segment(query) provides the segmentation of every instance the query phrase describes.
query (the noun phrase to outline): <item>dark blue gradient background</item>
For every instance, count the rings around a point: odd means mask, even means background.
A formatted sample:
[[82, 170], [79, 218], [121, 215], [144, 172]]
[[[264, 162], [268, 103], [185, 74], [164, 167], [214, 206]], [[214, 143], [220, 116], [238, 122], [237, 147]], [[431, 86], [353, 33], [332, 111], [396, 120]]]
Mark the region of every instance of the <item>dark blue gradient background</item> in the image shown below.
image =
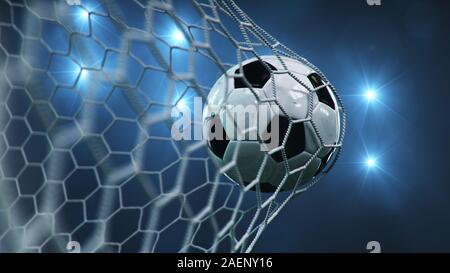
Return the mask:
[[[364, 0], [324, 1], [264, 1], [257, 4], [253, 1], [239, 1], [240, 6], [261, 26], [290, 48], [308, 59], [322, 70], [342, 95], [348, 116], [348, 128], [342, 157], [332, 172], [313, 188], [290, 203], [265, 232], [256, 246], [256, 251], [346, 252], [366, 252], [366, 243], [373, 240], [380, 241], [382, 252], [450, 252], [450, 167], [448, 157], [450, 149], [450, 124], [449, 120], [450, 92], [449, 86], [450, 48], [450, 1], [383, 1], [380, 7], [368, 6]], [[369, 104], [362, 95], [369, 86], [378, 91], [379, 101]], [[369, 155], [377, 158], [378, 168], [368, 170], [364, 162]]]
[[[320, 68], [341, 94], [347, 113], [347, 132], [342, 155], [333, 170], [321, 181], [305, 193], [291, 201], [267, 228], [253, 250], [259, 252], [367, 252], [366, 245], [368, 241], [380, 241], [382, 252], [450, 252], [450, 167], [448, 156], [450, 149], [450, 52], [450, 0], [382, 0], [382, 6], [369, 6], [365, 0], [236, 0], [239, 6], [260, 26], [288, 47]], [[72, 39], [56, 25], [45, 26], [42, 39], [52, 45], [52, 51], [67, 52], [71, 41], [75, 46], [68, 57], [53, 56], [49, 68], [45, 66], [50, 57], [33, 45], [29, 47], [40, 62], [36, 65], [48, 70], [62, 86], [73, 85], [81, 71], [69, 58], [74, 58], [92, 68], [96, 68], [105, 53], [80, 35], [74, 35]], [[76, 110], [82, 106], [82, 98], [103, 102], [113, 87], [91, 81], [83, 83], [81, 77], [74, 88], [59, 88], [50, 101], [60, 117], [68, 115], [70, 123], [74, 123]], [[153, 141], [146, 151], [143, 169], [160, 169], [179, 157], [173, 149]], [[140, 129], [133, 123], [123, 123], [109, 134], [105, 134], [105, 141], [117, 150], [129, 150]], [[109, 48], [120, 47], [120, 36], [115, 26], [103, 17], [91, 15], [93, 22], [93, 33], [100, 35]], [[128, 25], [144, 29], [145, 19], [143, 11], [130, 1], [116, 0]], [[133, 109], [124, 107], [122, 90], [116, 86], [107, 104], [117, 116], [135, 119]], [[38, 73], [33, 73], [33, 94], [47, 101], [52, 90], [49, 79]], [[76, 202], [77, 214], [70, 211], [55, 221], [69, 232], [83, 220], [83, 207]], [[111, 242], [120, 241], [138, 214], [129, 215], [134, 219], [116, 218], [111, 225]], [[139, 88], [152, 91], [152, 99], [159, 100], [167, 95], [159, 88], [152, 89], [156, 82], [165, 80], [159, 73], [154, 73], [139, 84]], [[85, 140], [72, 151], [75, 159], [89, 166], [97, 164]], [[19, 51], [20, 37], [11, 30], [2, 27], [0, 43], [12, 51]], [[95, 130], [103, 130], [113, 120], [102, 107], [90, 106], [97, 115], [93, 121]], [[193, 164], [188, 170], [185, 179], [190, 187], [208, 180], [200, 174], [205, 166]], [[198, 21], [198, 14], [190, 14], [190, 1], [180, 0], [174, 2], [178, 15], [189, 21]], [[223, 44], [215, 48], [221, 59], [230, 62], [236, 59], [236, 49]], [[167, 244], [158, 247], [156, 251], [174, 251], [183, 234], [175, 229], [176, 236], [168, 235]], [[104, 72], [113, 75], [120, 57], [112, 51], [105, 58]], [[211, 85], [220, 77], [206, 67], [198, 80], [204, 85]], [[141, 68], [136, 62], [130, 62], [125, 78], [133, 85]], [[131, 162], [131, 155], [110, 158], [114, 170]], [[88, 24], [75, 16], [72, 31], [86, 34]], [[162, 180], [174, 183], [178, 170], [175, 165]], [[82, 242], [92, 234], [81, 229], [71, 237]], [[369, 87], [377, 92], [377, 100], [369, 103], [364, 95]], [[95, 198], [87, 207], [87, 213], [96, 216], [99, 207]], [[131, 204], [146, 198], [130, 190], [127, 200]], [[132, 47], [133, 52], [139, 59], [151, 62], [145, 51]], [[95, 166], [101, 183], [108, 175], [99, 166]], [[365, 162], [370, 157], [377, 159], [377, 166], [369, 169]], [[207, 191], [200, 197], [195, 197], [199, 207], [207, 200]], [[167, 128], [154, 127], [154, 135], [167, 134]], [[5, 19], [9, 11], [4, 8], [0, 10], [0, 19]], [[170, 36], [173, 29], [168, 25], [161, 30]], [[19, 103], [15, 111], [21, 112], [27, 105]], [[92, 56], [83, 56], [83, 47], [87, 47]], [[181, 66], [186, 65], [181, 56], [175, 63]], [[138, 249], [143, 240], [137, 240], [132, 245]], [[207, 240], [211, 234], [200, 234], [201, 239]], [[0, 0], [0, 8], [7, 6], [6, 1]], [[21, 75], [12, 75], [7, 77], [22, 79]], [[220, 192], [218, 197], [222, 198], [229, 192]], [[145, 217], [151, 217], [147, 210], [143, 210]], [[32, 115], [28, 122], [39, 120]], [[163, 217], [177, 216], [164, 212]], [[162, 191], [168, 190], [172, 184], [167, 184]], [[80, 186], [82, 190], [90, 185], [86, 183]], [[159, 155], [157, 162], [149, 158]], [[118, 198], [112, 207], [119, 207]]]

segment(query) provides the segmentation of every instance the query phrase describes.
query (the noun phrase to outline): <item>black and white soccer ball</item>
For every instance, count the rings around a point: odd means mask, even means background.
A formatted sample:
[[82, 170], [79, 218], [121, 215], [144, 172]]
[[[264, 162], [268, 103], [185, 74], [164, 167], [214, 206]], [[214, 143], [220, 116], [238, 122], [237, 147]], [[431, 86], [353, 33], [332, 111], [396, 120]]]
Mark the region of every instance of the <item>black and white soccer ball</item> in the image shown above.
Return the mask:
[[[219, 167], [223, 167], [225, 175], [235, 182], [243, 186], [257, 187], [264, 192], [274, 192], [279, 186], [281, 191], [304, 188], [319, 176], [336, 152], [340, 138], [341, 124], [341, 108], [331, 87], [313, 68], [297, 60], [286, 57], [264, 56], [243, 61], [241, 66], [237, 65], [228, 70], [212, 87], [203, 113], [204, 133], [207, 137], [208, 151], [211, 157]], [[244, 118], [237, 118], [236, 114], [228, 110], [231, 106], [254, 107], [263, 105], [262, 109], [270, 109], [263, 115], [269, 115], [265, 120], [252, 113], [246, 114]], [[272, 124], [277, 118], [279, 139], [275, 142], [267, 138], [267, 133], [271, 131]], [[249, 138], [250, 132], [257, 134], [257, 138]], [[210, 137], [213, 135], [222, 135], [223, 137]]]

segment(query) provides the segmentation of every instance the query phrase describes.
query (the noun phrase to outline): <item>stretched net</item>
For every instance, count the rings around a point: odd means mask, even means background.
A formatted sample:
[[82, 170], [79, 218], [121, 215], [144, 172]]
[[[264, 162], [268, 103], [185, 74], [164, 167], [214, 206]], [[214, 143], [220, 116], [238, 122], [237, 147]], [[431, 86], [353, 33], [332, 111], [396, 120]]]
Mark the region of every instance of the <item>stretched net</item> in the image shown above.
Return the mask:
[[[231, 67], [249, 58], [264, 55], [285, 56], [296, 59], [312, 67], [325, 79], [324, 75], [310, 63], [284, 46], [253, 22], [232, 0], [188, 1], [61, 1], [1, 0], [0, 8], [0, 252], [67, 252], [74, 247], [83, 252], [251, 252], [261, 234], [288, 201], [305, 190], [330, 170], [333, 162], [307, 186], [287, 192], [261, 193], [231, 182], [222, 174], [236, 162], [222, 168], [216, 167], [207, 154], [205, 141], [174, 141], [169, 131], [174, 121], [172, 114], [173, 107], [191, 106], [194, 97], [206, 98], [211, 86]], [[339, 143], [335, 145], [334, 160], [338, 157], [345, 129], [345, 116], [343, 116]], [[202, 126], [201, 121], [194, 121], [194, 126]]]

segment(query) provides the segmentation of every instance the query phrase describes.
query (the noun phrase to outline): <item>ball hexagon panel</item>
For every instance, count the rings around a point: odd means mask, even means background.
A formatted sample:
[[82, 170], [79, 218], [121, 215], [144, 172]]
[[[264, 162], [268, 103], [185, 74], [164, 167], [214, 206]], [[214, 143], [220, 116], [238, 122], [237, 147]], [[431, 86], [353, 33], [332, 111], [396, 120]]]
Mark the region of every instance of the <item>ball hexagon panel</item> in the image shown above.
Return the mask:
[[258, 60], [252, 61], [235, 70], [235, 74], [243, 76], [244, 77], [234, 77], [234, 89], [244, 88], [248, 88], [250, 86], [254, 88], [263, 88], [270, 79], [271, 75], [271, 72], [277, 69], [269, 63]]

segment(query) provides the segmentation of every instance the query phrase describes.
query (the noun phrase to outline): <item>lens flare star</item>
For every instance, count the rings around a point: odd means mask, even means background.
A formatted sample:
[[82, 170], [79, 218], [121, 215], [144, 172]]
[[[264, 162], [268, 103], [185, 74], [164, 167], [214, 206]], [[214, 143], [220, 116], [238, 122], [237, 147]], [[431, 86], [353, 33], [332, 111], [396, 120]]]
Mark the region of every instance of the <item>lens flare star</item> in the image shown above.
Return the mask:
[[184, 99], [180, 99], [176, 105], [179, 109], [183, 109], [187, 107], [188, 107], [188, 106]]
[[89, 73], [89, 71], [85, 69], [82, 69], [80, 73], [80, 80], [84, 80], [88, 77]]
[[176, 42], [180, 42], [184, 41], [184, 35], [181, 31], [177, 30], [173, 33], [173, 37]]
[[376, 91], [372, 89], [368, 89], [365, 94], [366, 98], [369, 102], [375, 101], [377, 99], [377, 95]]
[[88, 12], [85, 10], [81, 10], [79, 14], [80, 18], [84, 20], [88, 20], [89, 16], [89, 12]]
[[371, 157], [370, 157], [366, 160], [366, 164], [368, 168], [372, 168], [376, 167], [377, 163], [376, 159]]

